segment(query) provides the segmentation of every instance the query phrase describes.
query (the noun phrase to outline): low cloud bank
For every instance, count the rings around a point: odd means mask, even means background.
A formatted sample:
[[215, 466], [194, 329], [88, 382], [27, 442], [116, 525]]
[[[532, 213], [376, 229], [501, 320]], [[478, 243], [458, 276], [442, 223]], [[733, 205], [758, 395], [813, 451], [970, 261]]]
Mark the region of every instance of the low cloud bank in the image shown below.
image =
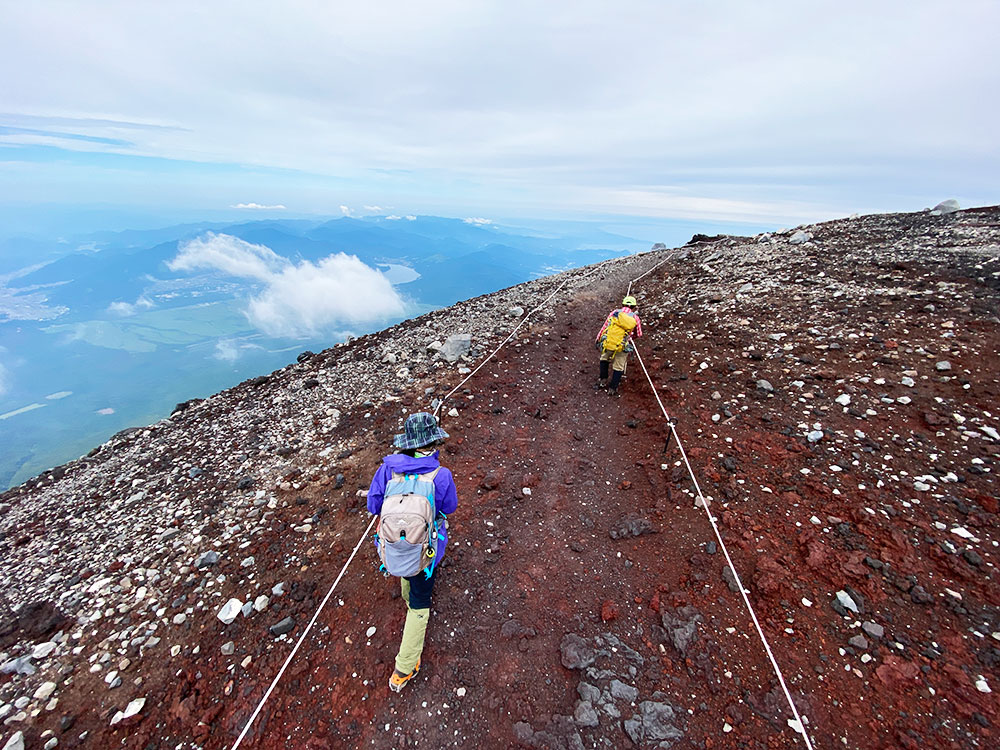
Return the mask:
[[265, 246], [248, 243], [231, 235], [208, 233], [181, 246], [178, 255], [167, 266], [174, 271], [212, 270], [260, 283], [264, 288], [250, 298], [246, 313], [254, 327], [271, 336], [293, 336], [314, 335], [340, 323], [365, 324], [405, 313], [405, 305], [387, 278], [380, 272], [366, 265], [356, 257], [340, 253], [326, 257], [318, 262], [304, 261], [295, 264]]
[[248, 203], [239, 203], [231, 206], [231, 208], [240, 209], [263, 210], [286, 210], [286, 206], [282, 204], [267, 205], [252, 202]]

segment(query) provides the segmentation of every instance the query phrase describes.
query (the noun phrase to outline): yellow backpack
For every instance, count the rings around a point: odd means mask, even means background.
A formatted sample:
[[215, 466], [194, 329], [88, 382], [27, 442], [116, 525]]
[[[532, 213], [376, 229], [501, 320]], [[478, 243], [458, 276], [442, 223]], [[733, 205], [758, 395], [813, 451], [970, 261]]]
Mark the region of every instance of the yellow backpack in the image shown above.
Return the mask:
[[606, 351], [621, 352], [625, 347], [627, 338], [637, 328], [637, 321], [634, 316], [621, 310], [619, 310], [608, 326], [604, 338], [603, 349]]

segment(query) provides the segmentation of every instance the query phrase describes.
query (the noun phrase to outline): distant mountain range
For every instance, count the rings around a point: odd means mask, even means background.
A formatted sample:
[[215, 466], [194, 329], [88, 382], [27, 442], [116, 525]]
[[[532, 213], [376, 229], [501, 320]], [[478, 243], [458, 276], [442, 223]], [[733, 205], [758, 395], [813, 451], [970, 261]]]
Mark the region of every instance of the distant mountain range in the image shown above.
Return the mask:
[[[184, 224], [160, 229], [94, 233], [60, 241], [14, 238], [0, 241], [0, 465], [0, 488], [16, 484], [44, 469], [76, 457], [123, 428], [150, 423], [168, 415], [176, 402], [212, 393], [248, 377], [283, 366], [304, 348], [322, 348], [426, 311], [558, 271], [648, 247], [648, 242], [585, 227], [559, 234], [437, 217], [340, 218], [328, 221], [286, 220]], [[171, 267], [183, 247], [192, 242], [208, 245], [194, 268]], [[343, 300], [316, 299], [316, 304], [294, 298], [299, 280], [321, 296], [329, 289]], [[373, 285], [338, 286], [337, 274], [358, 273]], [[339, 254], [357, 257], [368, 269], [352, 265]], [[222, 258], [206, 237], [224, 245]], [[280, 316], [298, 314], [291, 323]]]

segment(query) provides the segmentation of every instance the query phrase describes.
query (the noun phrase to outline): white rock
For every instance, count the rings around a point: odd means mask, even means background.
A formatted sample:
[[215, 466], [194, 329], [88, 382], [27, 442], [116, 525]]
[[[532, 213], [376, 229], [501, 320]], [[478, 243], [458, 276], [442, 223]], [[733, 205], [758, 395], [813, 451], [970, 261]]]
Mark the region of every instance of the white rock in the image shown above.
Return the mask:
[[218, 613], [217, 616], [225, 625], [231, 624], [236, 618], [240, 612], [243, 606], [243, 602], [235, 598], [230, 598]]
[[44, 682], [35, 692], [33, 695], [33, 699], [42, 701], [47, 700], [54, 692], [57, 686], [55, 682]]
[[467, 689], [464, 687], [460, 687], [456, 689], [456, 695], [459, 697], [463, 697], [467, 694]]
[[2, 750], [24, 750], [24, 743], [23, 734], [21, 731], [17, 731], [10, 737], [4, 746]]
[[114, 726], [122, 721], [138, 714], [144, 706], [146, 698], [144, 697], [132, 701], [129, 703], [124, 712], [120, 711], [115, 714], [111, 721], [111, 725]]
[[841, 394], [835, 399], [837, 403], [843, 406], [848, 406], [851, 402], [851, 396], [848, 394]]
[[264, 611], [267, 607], [269, 603], [269, 598], [265, 595], [260, 595], [254, 600], [253, 605], [253, 609], [258, 612]]
[[912, 378], [908, 377], [904, 377], [900, 380], [902, 385], [908, 387], [914, 387], [915, 382]]
[[936, 205], [931, 211], [931, 215], [944, 215], [953, 213], [960, 210], [960, 206], [956, 199], [947, 199]]
[[812, 601], [806, 598], [802, 598], [802, 602], [803, 606], [807, 607], [811, 607], [813, 603]]
[[446, 413], [450, 417], [458, 417], [459, 415], [457, 408], [453, 407]]
[[58, 737], [50, 737], [46, 742], [44, 746], [44, 750], [53, 750], [58, 744]]
[[186, 614], [182, 612], [183, 613], [179, 613], [172, 618], [173, 625], [179, 625], [183, 624], [186, 620]]
[[967, 539], [973, 539], [973, 534], [963, 527], [956, 527], [951, 530], [951, 534], [952, 533], [962, 538]]
[[839, 589], [836, 593], [837, 600], [843, 607], [855, 613], [859, 612], [857, 605], [847, 592]]
[[366, 631], [366, 638], [370, 638], [376, 633], [377, 629], [375, 626], [370, 626]]
[[984, 693], [990, 693], [992, 692], [987, 682], [983, 676], [979, 675], [977, 680], [975, 682], [975, 686], [978, 691]]
[[796, 230], [789, 239], [789, 243], [793, 245], [797, 245], [805, 243], [812, 239], [813, 235], [803, 230]]
[[32, 654], [32, 658], [36, 660], [40, 660], [48, 657], [57, 646], [57, 644], [51, 641], [36, 645], [33, 650]]
[[996, 441], [1000, 441], [1000, 433], [995, 428], [987, 426], [982, 426], [978, 429], [984, 433], [991, 438]]

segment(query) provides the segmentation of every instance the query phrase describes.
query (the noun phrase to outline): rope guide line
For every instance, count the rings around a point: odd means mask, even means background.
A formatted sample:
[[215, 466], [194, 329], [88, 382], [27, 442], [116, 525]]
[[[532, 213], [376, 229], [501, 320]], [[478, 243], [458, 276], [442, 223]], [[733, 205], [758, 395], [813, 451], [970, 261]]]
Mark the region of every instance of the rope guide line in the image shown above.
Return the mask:
[[667, 412], [638, 350], [633, 340], [634, 350], [656, 400], [669, 426], [700, 500], [730, 569], [739, 588], [742, 597], [773, 668], [777, 676], [787, 702], [791, 709], [797, 723], [796, 731], [801, 734], [809, 750], [813, 747], [805, 726], [787, 687], [782, 673], [753, 608], [714, 518], [709, 508], [708, 502], [704, 496], [676, 429], [676, 421], [671, 418]]
[[274, 679], [250, 717], [236, 741], [232, 746], [231, 750], [237, 750], [245, 737], [254, 721], [308, 634], [349, 566], [369, 532], [376, 519], [374, 515], [367, 528], [358, 541], [353, 551], [328, 592]]

